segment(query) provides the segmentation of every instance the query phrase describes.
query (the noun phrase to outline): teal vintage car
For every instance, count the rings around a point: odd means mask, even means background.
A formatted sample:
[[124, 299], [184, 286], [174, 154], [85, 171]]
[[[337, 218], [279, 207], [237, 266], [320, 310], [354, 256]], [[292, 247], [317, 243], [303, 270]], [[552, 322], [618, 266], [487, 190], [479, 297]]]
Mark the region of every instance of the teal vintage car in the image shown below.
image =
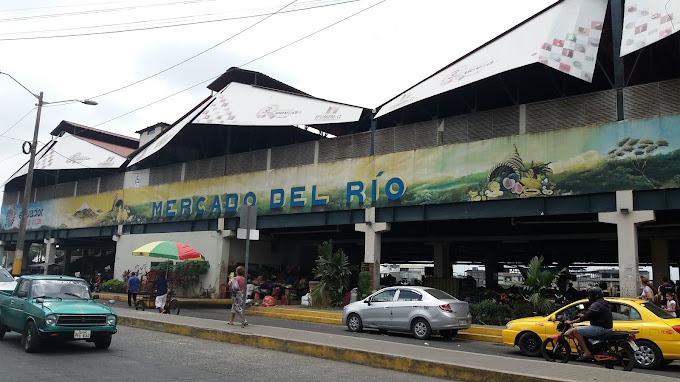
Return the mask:
[[105, 349], [110, 346], [113, 334], [116, 333], [117, 315], [113, 310], [97, 301], [98, 296], [90, 294], [89, 287], [85, 280], [73, 277], [46, 275], [21, 276], [12, 292], [0, 291], [0, 340], [9, 331], [22, 333], [21, 343], [27, 353], [34, 352], [39, 350], [45, 341], [65, 341], [82, 340], [94, 343], [97, 348]]

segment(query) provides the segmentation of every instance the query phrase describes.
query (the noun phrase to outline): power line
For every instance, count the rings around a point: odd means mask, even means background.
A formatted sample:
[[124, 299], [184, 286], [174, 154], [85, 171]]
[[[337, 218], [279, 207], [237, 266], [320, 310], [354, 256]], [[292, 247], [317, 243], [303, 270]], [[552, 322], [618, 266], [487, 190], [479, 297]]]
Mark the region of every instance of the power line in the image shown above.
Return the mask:
[[258, 21], [244, 29], [236, 33], [224, 40], [192, 56], [182, 61], [156, 73], [134, 82], [119, 88], [88, 98], [89, 99], [93, 99], [101, 97], [124, 89], [135, 85], [149, 79], [168, 71], [189, 61], [215, 48], [249, 30], [280, 12], [297, 1], [298, 0], [294, 0], [287, 4], [275, 12], [268, 15], [264, 18]]
[[[281, 47], [238, 66], [242, 67], [263, 58], [310, 37], [340, 23], [349, 19], [370, 9], [387, 1], [388, 0], [383, 0], [348, 16], [334, 23], [320, 29]], [[202, 81], [177, 92], [157, 100], [133, 110], [93, 126], [93, 127], [97, 127], [112, 121], [128, 115], [152, 105], [167, 99], [191, 89], [204, 83], [215, 79], [219, 77], [218, 75]]]
[[6, 133], [16, 126], [24, 119], [30, 114], [33, 113], [31, 112], [37, 108], [35, 107], [33, 107], [22, 117], [15, 123], [0, 134], [0, 136], [5, 136]]
[[[165, 25], [160, 25], [118, 30], [69, 34], [45, 36], [22, 37], [0, 38], [0, 41], [9, 41], [30, 40], [88, 36], [101, 35], [150, 30], [202, 24], [245, 19], [265, 16], [272, 13], [267, 12], [252, 15], [238, 16], [212, 20], [205, 20]], [[110, 26], [127, 25], [170, 20], [191, 17], [199, 17], [203, 15], [197, 16], [186, 16], [174, 18], [142, 21], [118, 24], [100, 25], [96, 26], [37, 31], [20, 32], [16, 32], [0, 34], [0, 36], [7, 36], [19, 34], [24, 34], [53, 32], [82, 29], [106, 27]], [[355, 2], [361, 0], [347, 0], [338, 2], [338, 1], [317, 5], [288, 10], [280, 13], [288, 13], [332, 6]]]

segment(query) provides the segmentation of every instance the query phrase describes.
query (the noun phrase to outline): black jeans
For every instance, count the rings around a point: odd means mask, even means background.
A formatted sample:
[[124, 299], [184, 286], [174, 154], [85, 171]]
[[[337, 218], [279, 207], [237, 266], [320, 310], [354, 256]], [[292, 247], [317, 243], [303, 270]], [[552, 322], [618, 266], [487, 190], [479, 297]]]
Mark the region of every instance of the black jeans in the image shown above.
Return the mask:
[[132, 292], [128, 291], [128, 306], [132, 306], [132, 302], [133, 300], [136, 304], [137, 298], [137, 292]]

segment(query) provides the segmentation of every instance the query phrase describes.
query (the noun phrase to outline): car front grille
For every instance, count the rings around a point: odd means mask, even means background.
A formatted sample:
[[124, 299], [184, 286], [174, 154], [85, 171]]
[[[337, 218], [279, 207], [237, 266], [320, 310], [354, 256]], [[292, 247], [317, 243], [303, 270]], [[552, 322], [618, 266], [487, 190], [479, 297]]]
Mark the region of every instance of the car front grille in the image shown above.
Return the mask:
[[105, 315], [60, 315], [57, 322], [57, 326], [103, 326], [107, 324], [107, 320]]

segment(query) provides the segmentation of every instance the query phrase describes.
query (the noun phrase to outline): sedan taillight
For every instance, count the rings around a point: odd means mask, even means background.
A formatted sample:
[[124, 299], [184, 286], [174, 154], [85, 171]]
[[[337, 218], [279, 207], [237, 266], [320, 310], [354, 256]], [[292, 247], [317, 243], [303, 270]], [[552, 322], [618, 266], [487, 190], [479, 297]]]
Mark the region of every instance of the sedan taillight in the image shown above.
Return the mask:
[[453, 311], [450, 305], [448, 304], [442, 304], [444, 305], [439, 305], [439, 309], [445, 312], [449, 312], [452, 313]]
[[677, 325], [672, 327], [676, 332], [680, 333], [680, 325]]

